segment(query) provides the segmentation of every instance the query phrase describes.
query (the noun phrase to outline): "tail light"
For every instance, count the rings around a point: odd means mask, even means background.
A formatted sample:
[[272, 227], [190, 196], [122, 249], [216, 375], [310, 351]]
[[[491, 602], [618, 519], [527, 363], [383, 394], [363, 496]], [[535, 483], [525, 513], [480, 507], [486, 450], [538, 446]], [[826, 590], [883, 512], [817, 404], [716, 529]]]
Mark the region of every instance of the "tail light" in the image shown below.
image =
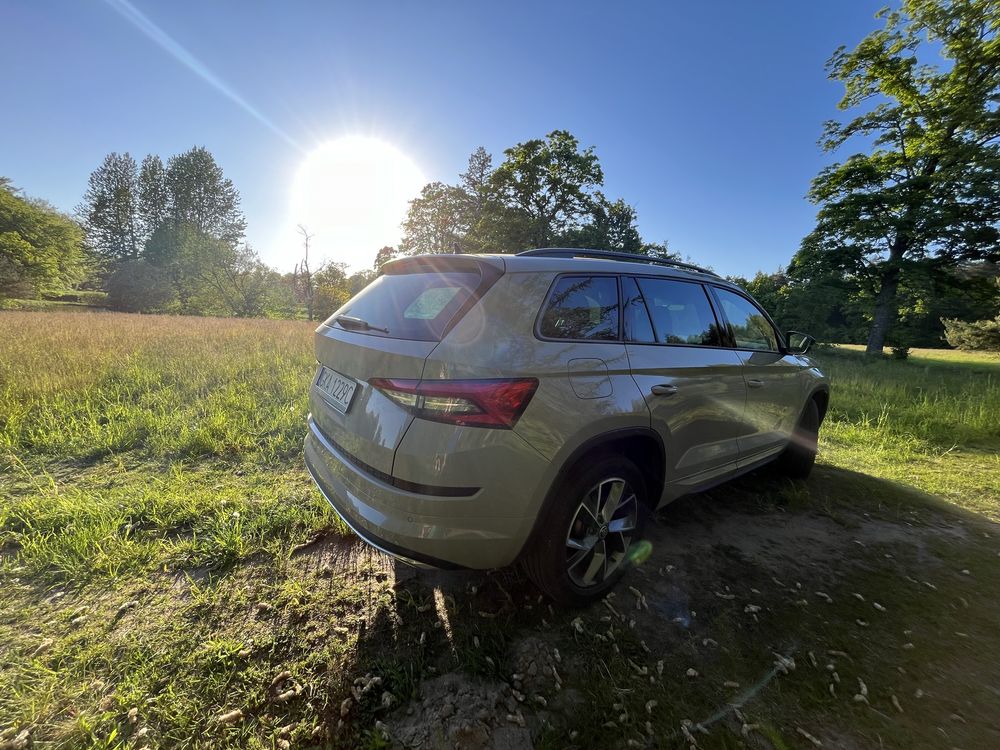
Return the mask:
[[396, 403], [421, 418], [455, 425], [512, 429], [529, 402], [538, 386], [538, 380], [533, 378], [465, 380], [446, 380], [384, 379], [370, 379], [370, 384]]

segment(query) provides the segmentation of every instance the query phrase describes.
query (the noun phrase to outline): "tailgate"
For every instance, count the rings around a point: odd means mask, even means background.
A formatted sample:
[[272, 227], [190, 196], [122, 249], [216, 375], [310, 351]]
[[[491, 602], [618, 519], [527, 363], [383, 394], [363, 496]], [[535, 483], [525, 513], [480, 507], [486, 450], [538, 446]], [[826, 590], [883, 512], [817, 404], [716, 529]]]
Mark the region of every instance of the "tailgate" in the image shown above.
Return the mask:
[[316, 332], [316, 357], [319, 364], [310, 389], [310, 406], [314, 420], [328, 439], [357, 463], [387, 475], [391, 474], [394, 454], [414, 415], [368, 384], [373, 378], [421, 379], [426, 358], [447, 333], [503, 273], [503, 261], [465, 256], [420, 256], [387, 263], [382, 275], [331, 316]]

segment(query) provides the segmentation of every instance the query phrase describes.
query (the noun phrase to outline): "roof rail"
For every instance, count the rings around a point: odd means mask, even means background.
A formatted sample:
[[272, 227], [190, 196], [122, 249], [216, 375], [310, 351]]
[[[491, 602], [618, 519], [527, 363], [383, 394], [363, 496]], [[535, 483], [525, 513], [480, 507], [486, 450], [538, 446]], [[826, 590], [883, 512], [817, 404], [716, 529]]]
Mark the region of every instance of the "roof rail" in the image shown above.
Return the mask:
[[674, 260], [624, 252], [569, 248], [541, 248], [518, 252], [516, 256], [533, 257], [564, 258], [573, 258], [577, 257], [616, 260], [661, 265], [722, 278], [713, 271], [695, 265]]

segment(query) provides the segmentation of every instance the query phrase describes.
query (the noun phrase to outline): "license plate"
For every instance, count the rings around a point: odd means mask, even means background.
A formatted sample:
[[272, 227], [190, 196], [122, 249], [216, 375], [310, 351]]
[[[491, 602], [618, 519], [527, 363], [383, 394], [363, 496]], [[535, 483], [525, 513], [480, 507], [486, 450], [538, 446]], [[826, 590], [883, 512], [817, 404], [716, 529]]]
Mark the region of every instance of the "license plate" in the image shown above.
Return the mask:
[[325, 399], [331, 406], [344, 413], [348, 411], [358, 384], [352, 379], [322, 365], [315, 383]]

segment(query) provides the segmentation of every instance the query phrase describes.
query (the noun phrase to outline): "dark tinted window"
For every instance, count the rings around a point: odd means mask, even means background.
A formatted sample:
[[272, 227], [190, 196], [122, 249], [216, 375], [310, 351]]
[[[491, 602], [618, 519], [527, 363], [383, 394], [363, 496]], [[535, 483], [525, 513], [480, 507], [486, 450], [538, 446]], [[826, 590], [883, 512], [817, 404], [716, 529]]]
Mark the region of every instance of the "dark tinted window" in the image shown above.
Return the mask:
[[618, 290], [616, 277], [564, 276], [558, 280], [549, 298], [540, 323], [541, 336], [552, 338], [614, 340], [618, 338]]
[[638, 281], [655, 328], [656, 340], [662, 343], [673, 344], [715, 346], [721, 345], [720, 332], [706, 291], [700, 284], [661, 279], [643, 278]]
[[725, 316], [728, 320], [737, 348], [774, 351], [778, 351], [778, 340], [774, 329], [760, 309], [746, 298], [729, 291], [717, 288], [716, 291]]
[[650, 343], [656, 340], [644, 300], [634, 279], [630, 277], [622, 277], [623, 321], [625, 340], [641, 343]]
[[[326, 322], [329, 326], [341, 326], [336, 321], [337, 316], [344, 315], [364, 321], [374, 328], [387, 329], [389, 333], [368, 329], [366, 333], [400, 339], [435, 341], [440, 340], [450, 321], [476, 290], [482, 280], [479, 272], [464, 271], [425, 271], [414, 273], [383, 274], [341, 308]], [[351, 330], [358, 330], [356, 323]]]

